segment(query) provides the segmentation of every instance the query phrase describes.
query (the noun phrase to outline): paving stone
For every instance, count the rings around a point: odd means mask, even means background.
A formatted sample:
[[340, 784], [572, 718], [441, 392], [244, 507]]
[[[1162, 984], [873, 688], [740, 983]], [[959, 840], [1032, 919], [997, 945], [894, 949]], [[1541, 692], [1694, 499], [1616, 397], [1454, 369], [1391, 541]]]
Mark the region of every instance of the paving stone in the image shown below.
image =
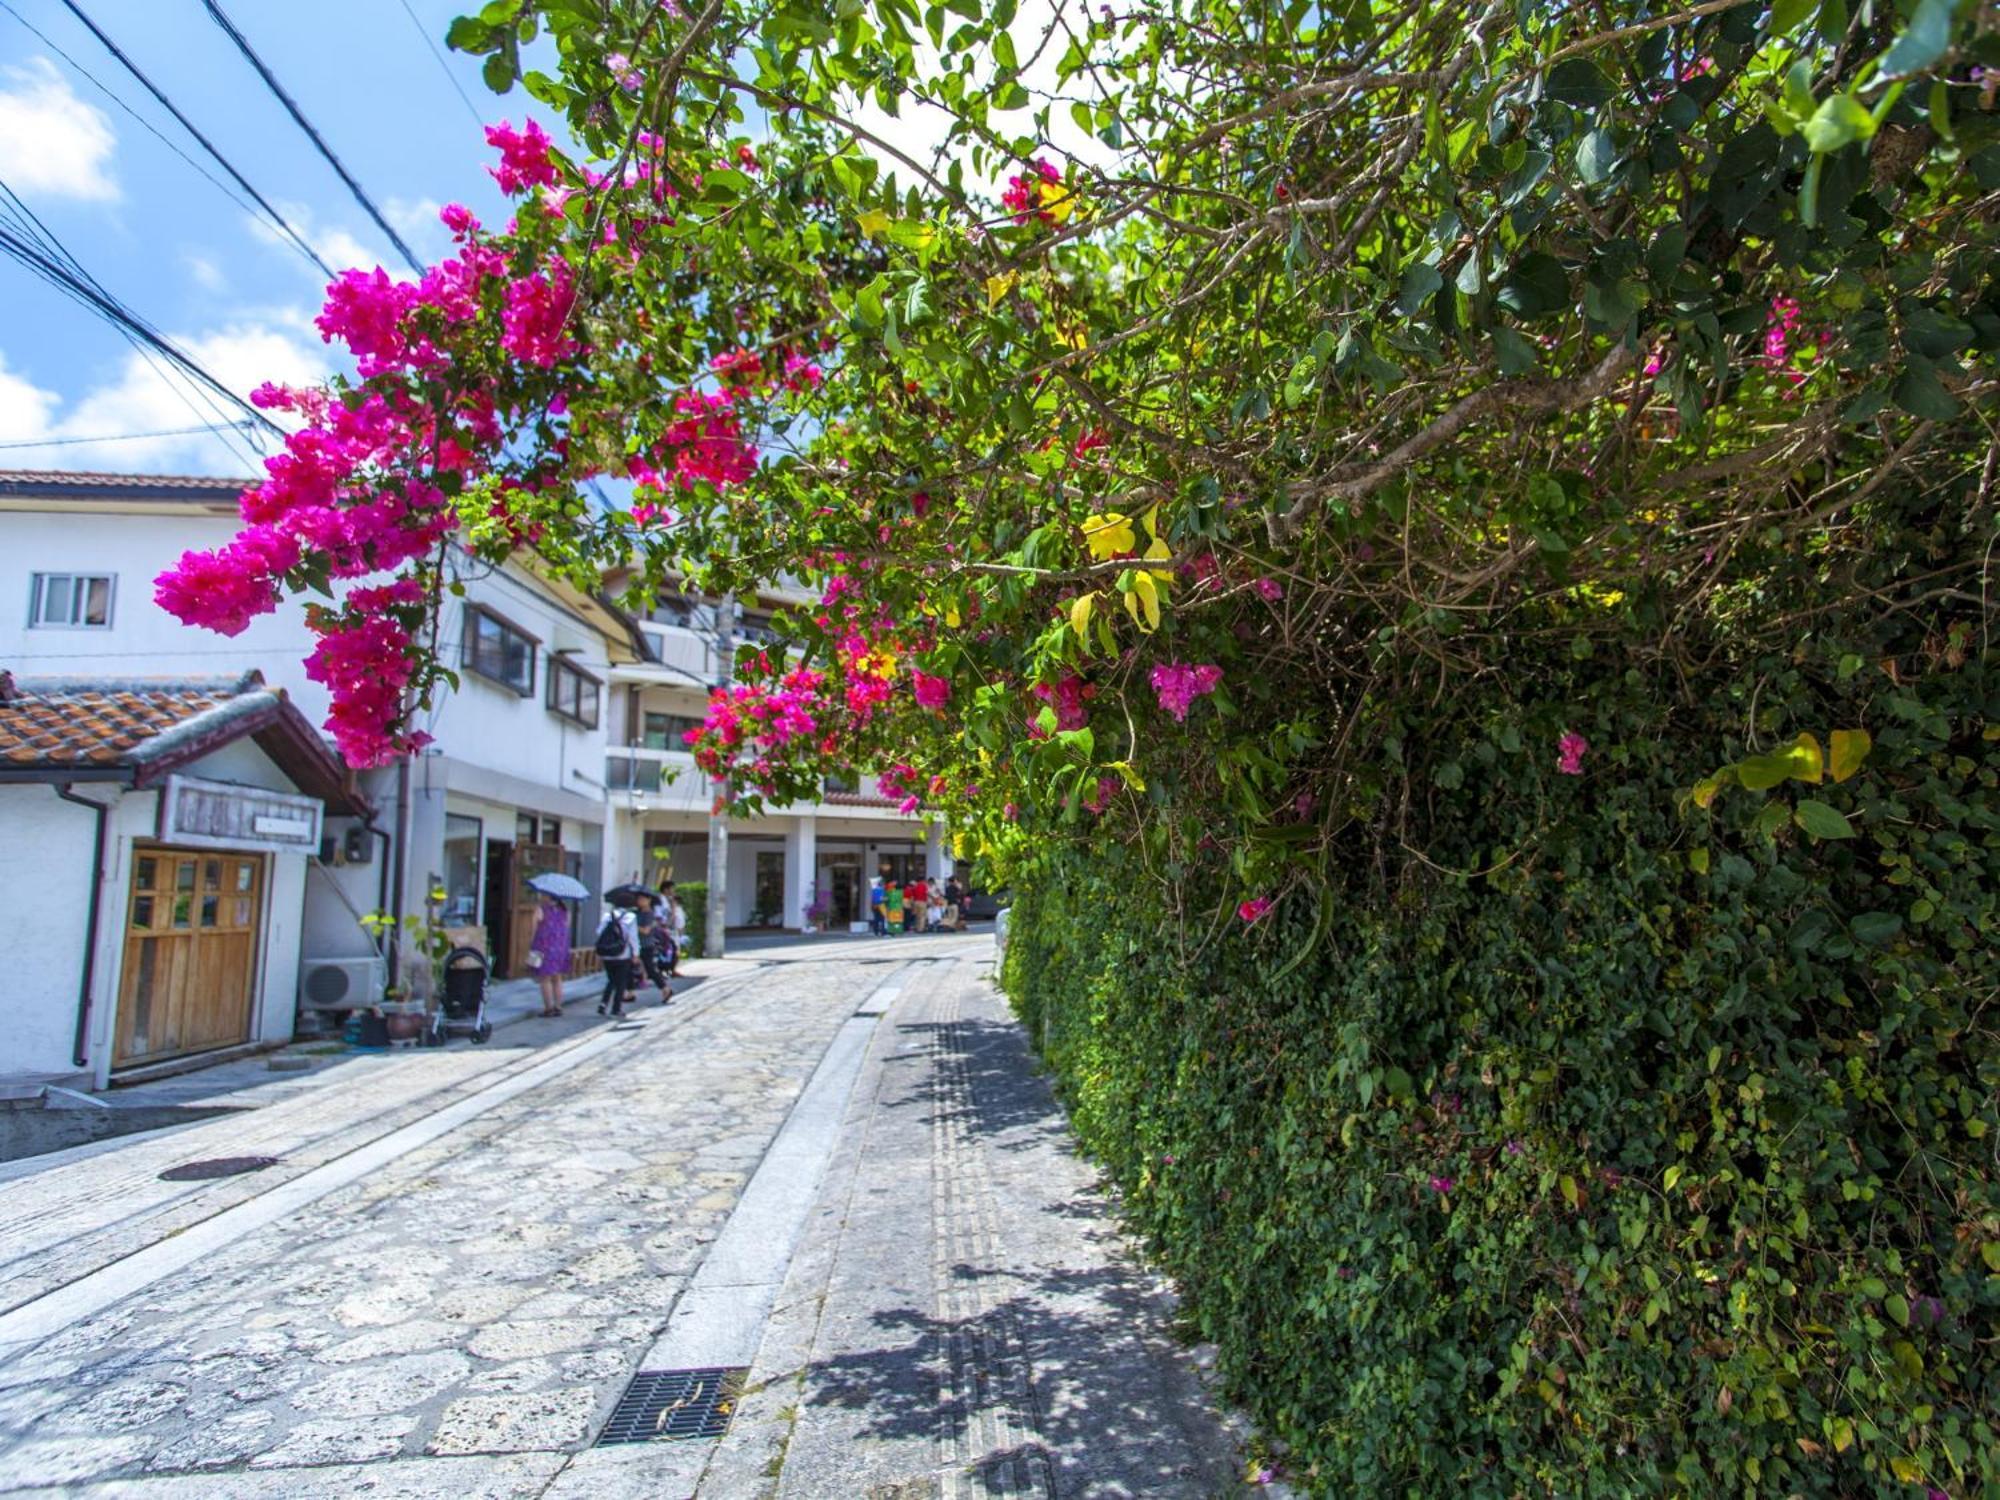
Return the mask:
[[358, 1335], [335, 1344], [319, 1352], [315, 1357], [322, 1363], [347, 1364], [389, 1355], [416, 1353], [455, 1343], [463, 1337], [463, 1329], [446, 1322], [428, 1319], [416, 1319]]
[[349, 1416], [392, 1413], [419, 1405], [470, 1375], [473, 1363], [457, 1351], [439, 1351], [426, 1354], [403, 1356], [341, 1370], [295, 1392], [292, 1402], [301, 1412], [311, 1415]]
[[690, 1440], [624, 1444], [587, 1449], [573, 1457], [544, 1494], [541, 1500], [682, 1500], [693, 1495], [716, 1444], [711, 1441]]
[[596, 1392], [586, 1387], [536, 1394], [460, 1397], [444, 1409], [427, 1449], [439, 1455], [569, 1448], [583, 1443], [599, 1403]]
[[292, 1428], [280, 1443], [249, 1460], [252, 1468], [276, 1468], [368, 1463], [394, 1457], [400, 1452], [410, 1431], [417, 1425], [414, 1417], [392, 1418], [377, 1416], [345, 1422], [332, 1420], [306, 1422]]
[[567, 1319], [547, 1319], [536, 1321], [518, 1321], [492, 1325], [475, 1334], [466, 1345], [468, 1351], [484, 1360], [509, 1360], [576, 1349], [592, 1342], [599, 1326], [591, 1322]]
[[59, 1486], [55, 1493], [74, 1493], [61, 1487], [74, 1485], [129, 1468], [148, 1451], [151, 1445], [144, 1437], [129, 1434], [113, 1436], [33, 1438], [10, 1445], [0, 1455], [0, 1491], [39, 1485]]

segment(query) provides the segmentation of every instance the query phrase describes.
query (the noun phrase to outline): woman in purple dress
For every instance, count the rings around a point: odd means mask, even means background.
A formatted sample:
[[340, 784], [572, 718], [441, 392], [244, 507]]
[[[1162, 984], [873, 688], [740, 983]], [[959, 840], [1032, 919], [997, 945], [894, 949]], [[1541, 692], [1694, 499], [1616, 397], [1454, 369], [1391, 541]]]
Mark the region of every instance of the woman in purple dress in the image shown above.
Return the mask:
[[562, 1015], [563, 989], [570, 962], [569, 930], [570, 924], [568, 909], [559, 901], [543, 892], [539, 899], [536, 921], [527, 961], [537, 977], [542, 999], [542, 1017], [556, 1017]]

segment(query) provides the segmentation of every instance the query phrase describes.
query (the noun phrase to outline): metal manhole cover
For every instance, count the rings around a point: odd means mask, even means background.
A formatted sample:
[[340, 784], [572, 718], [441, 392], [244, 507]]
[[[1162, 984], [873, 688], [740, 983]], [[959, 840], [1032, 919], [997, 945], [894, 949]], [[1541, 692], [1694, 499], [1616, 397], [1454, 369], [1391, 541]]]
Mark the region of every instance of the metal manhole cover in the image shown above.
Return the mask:
[[274, 1165], [279, 1158], [265, 1156], [244, 1156], [201, 1160], [177, 1165], [158, 1174], [159, 1180], [174, 1182], [210, 1180], [256, 1172]]
[[659, 1440], [682, 1440], [720, 1437], [725, 1432], [747, 1377], [747, 1367], [637, 1372], [597, 1440], [598, 1446]]

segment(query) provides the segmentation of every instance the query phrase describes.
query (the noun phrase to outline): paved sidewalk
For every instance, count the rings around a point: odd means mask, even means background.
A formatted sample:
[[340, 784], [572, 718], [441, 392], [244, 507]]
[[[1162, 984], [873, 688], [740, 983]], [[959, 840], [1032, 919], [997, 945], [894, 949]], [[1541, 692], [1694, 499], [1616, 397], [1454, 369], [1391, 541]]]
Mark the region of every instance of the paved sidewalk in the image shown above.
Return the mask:
[[[130, 1237], [84, 1261], [91, 1274], [0, 1314], [17, 1342], [0, 1352], [0, 1494], [242, 1500], [299, 1496], [679, 1500], [908, 1500], [995, 1495], [1205, 1497], [1246, 1493], [1235, 1448], [1168, 1332], [1172, 1298], [1134, 1264], [977, 954], [990, 941], [910, 940], [885, 962], [865, 943], [778, 963], [716, 960], [717, 976], [627, 1024], [522, 1022], [546, 1044], [370, 1058], [408, 1094], [377, 1117], [386, 1133], [358, 1151], [301, 1134], [276, 1189], [232, 1178], [222, 1199], [120, 1217], [108, 1204], [158, 1185], [144, 1141], [62, 1172], [0, 1185], [0, 1224], [11, 1223], [31, 1186], [47, 1212]], [[749, 1387], [721, 1439], [592, 1446], [633, 1375], [668, 1357], [727, 1347], [729, 1357], [685, 1362], [750, 1365]], [[186, 1146], [285, 1123], [283, 1105], [173, 1133]], [[61, 1249], [52, 1226], [25, 1260], [59, 1283]], [[325, 1086], [293, 1097], [294, 1124], [332, 1107]]]

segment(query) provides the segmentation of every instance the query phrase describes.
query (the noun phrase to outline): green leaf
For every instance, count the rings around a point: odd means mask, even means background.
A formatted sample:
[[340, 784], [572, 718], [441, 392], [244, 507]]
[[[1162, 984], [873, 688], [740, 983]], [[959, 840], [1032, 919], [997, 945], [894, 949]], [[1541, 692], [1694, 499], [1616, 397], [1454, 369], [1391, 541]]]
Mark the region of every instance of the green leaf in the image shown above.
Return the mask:
[[[1828, 765], [1828, 772], [1836, 783], [1844, 782], [1856, 773], [1865, 761], [1872, 747], [1872, 738], [1866, 730], [1837, 729], [1831, 732]], [[1843, 679], [1852, 675], [1861, 665], [1859, 657], [1844, 657], [1840, 665], [1840, 674]], [[1851, 669], [1847, 666], [1850, 659], [1856, 665]]]
[[1497, 296], [1499, 305], [1525, 319], [1535, 319], [1566, 309], [1571, 302], [1568, 275], [1560, 262], [1550, 255], [1537, 251], [1524, 256], [1514, 264], [1501, 284]]
[[1935, 421], [1949, 420], [1958, 414], [1961, 405], [1944, 387], [1928, 361], [1914, 359], [1896, 379], [1889, 392], [1895, 403], [1914, 416]]
[[1849, 924], [1856, 939], [1872, 946], [1881, 946], [1893, 940], [1903, 929], [1903, 918], [1899, 913], [1884, 911], [1870, 911], [1857, 914]]
[[1816, 800], [1806, 800], [1799, 804], [1793, 815], [1797, 825], [1816, 838], [1829, 840], [1855, 837], [1855, 828], [1841, 812], [1827, 804]]
[[1769, 33], [1773, 37], [1786, 36], [1818, 11], [1820, 0], [1773, 0]]
[[1579, 175], [1586, 185], [1596, 186], [1609, 179], [1618, 164], [1617, 148], [1609, 132], [1600, 128], [1591, 131], [1584, 137], [1578, 148], [1576, 162]]
[[1889, 80], [1926, 70], [1941, 57], [1950, 45], [1951, 27], [1958, 0], [1918, 0], [1916, 12], [1909, 25], [1880, 57], [1878, 77]]
[[1870, 140], [1877, 129], [1873, 115], [1849, 94], [1836, 94], [1823, 101], [1814, 115], [1801, 129], [1809, 148], [1816, 154], [1827, 154], [1838, 150], [1853, 142]]
[[1792, 775], [1793, 764], [1789, 754], [1781, 753], [1747, 757], [1736, 765], [1738, 780], [1745, 789], [1756, 791], [1768, 790], [1781, 784]]
[[1511, 328], [1495, 327], [1490, 332], [1498, 368], [1505, 377], [1517, 377], [1528, 373], [1534, 369], [1537, 361], [1537, 350], [1533, 343]]
[[488, 51], [494, 44], [493, 40], [494, 28], [478, 18], [469, 16], [458, 16], [450, 23], [445, 36], [446, 45], [453, 50], [476, 54]]
[[493, 92], [503, 94], [510, 91], [516, 77], [515, 63], [508, 49], [504, 46], [499, 50], [491, 53], [482, 67], [482, 75], [487, 85]]
[[1599, 109], [1610, 102], [1615, 91], [1612, 81], [1594, 61], [1584, 57], [1574, 57], [1558, 63], [1548, 74], [1547, 93], [1551, 98], [1587, 110]]
[[1443, 287], [1443, 279], [1436, 266], [1419, 260], [1406, 267], [1401, 275], [1396, 306], [1406, 315], [1413, 314]]

